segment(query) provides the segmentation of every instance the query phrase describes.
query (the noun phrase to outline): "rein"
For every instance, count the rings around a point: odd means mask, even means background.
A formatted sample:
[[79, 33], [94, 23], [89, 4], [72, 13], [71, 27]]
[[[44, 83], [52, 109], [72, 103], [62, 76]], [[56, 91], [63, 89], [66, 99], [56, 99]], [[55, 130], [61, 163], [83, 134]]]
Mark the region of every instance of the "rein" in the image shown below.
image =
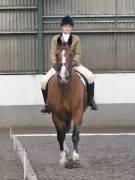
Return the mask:
[[68, 69], [72, 68], [73, 67], [72, 64], [64, 63], [55, 63], [53, 66], [54, 70], [55, 69], [58, 73], [63, 65], [64, 66]]

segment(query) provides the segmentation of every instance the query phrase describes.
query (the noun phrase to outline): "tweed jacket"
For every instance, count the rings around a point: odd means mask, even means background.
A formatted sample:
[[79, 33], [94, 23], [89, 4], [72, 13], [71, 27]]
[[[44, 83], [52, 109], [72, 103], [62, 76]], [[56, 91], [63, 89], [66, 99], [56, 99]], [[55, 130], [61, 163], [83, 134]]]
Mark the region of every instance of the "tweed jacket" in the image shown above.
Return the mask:
[[[75, 60], [78, 66], [79, 64], [80, 66], [81, 52], [81, 48], [80, 39], [78, 35], [72, 35], [72, 41], [71, 48], [73, 52], [73, 60]], [[56, 58], [55, 54], [57, 46], [57, 38], [61, 35], [57, 35], [53, 36], [51, 45], [50, 58], [50, 59], [53, 65], [55, 62], [55, 58]], [[61, 37], [62, 42], [64, 42], [64, 40], [62, 36]]]

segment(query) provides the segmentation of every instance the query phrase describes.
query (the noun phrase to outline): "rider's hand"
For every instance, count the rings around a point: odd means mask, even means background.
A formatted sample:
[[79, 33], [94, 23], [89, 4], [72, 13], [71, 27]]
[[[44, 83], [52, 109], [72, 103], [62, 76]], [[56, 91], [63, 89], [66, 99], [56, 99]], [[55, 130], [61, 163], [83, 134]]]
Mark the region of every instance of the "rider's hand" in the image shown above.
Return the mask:
[[53, 66], [54, 69], [58, 72], [60, 70], [61, 64], [54, 63]]
[[72, 63], [72, 67], [77, 66], [77, 64], [76, 60], [73, 60]]

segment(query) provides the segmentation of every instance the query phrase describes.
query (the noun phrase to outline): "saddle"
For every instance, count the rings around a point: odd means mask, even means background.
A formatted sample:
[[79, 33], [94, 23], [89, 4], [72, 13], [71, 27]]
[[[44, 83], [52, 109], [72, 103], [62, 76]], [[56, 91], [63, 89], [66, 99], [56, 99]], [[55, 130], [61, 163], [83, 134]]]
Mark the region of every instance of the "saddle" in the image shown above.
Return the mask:
[[[75, 71], [76, 73], [82, 82], [85, 88], [86, 90], [87, 88], [88, 82], [84, 75], [79, 72], [76, 70]], [[47, 91], [48, 89], [48, 85], [50, 81], [55, 75], [53, 75], [48, 81], [46, 87]]]
[[82, 82], [86, 90], [88, 82], [84, 75], [79, 72], [76, 70], [75, 71]]

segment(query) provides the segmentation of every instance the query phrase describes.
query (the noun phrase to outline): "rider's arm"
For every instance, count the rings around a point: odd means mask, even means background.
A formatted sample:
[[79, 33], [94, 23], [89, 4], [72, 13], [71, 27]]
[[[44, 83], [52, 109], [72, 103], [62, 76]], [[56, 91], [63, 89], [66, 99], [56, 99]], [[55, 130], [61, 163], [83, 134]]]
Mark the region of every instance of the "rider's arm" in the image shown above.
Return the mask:
[[56, 54], [55, 56], [57, 45], [57, 39], [55, 35], [52, 39], [51, 45], [50, 58], [52, 65], [56, 62]]
[[74, 39], [73, 43], [74, 49], [74, 55], [73, 60], [75, 60], [78, 66], [80, 64], [81, 56], [81, 45], [79, 36], [75, 36]]

